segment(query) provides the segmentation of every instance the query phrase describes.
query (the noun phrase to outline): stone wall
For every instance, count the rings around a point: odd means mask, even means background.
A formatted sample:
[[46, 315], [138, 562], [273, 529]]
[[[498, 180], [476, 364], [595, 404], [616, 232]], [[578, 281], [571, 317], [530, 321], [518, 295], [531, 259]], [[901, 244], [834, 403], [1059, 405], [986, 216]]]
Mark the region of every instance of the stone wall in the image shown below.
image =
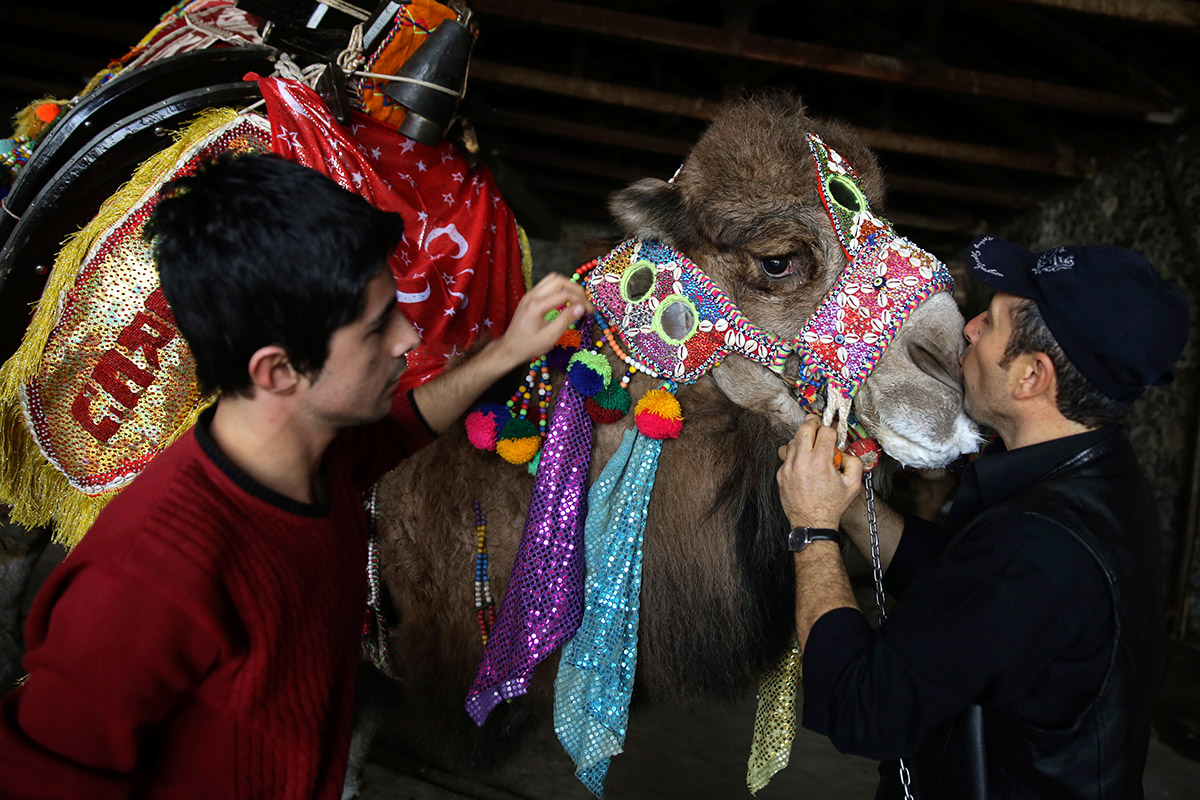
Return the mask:
[[[1164, 579], [1171, 610], [1174, 606], [1196, 456], [1200, 399], [1200, 252], [1195, 243], [1200, 240], [1200, 126], [1149, 147], [1124, 160], [1101, 168], [1095, 177], [1065, 193], [1052, 197], [997, 234], [1036, 251], [1067, 244], [1111, 243], [1141, 252], [1170, 280], [1186, 292], [1191, 302], [1192, 330], [1173, 385], [1150, 388], [1128, 416], [1126, 426], [1157, 497], [1163, 527]], [[1200, 641], [1200, 554], [1195, 555], [1190, 573], [1187, 624], [1188, 640]]]

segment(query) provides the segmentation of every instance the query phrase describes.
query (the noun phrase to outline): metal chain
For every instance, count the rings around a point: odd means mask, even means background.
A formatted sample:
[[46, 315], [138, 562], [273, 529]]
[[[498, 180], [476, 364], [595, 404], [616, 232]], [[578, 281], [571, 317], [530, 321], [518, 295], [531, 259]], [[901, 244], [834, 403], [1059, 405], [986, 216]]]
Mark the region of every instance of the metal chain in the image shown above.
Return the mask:
[[[876, 600], [878, 608], [878, 620], [881, 625], [886, 620], [885, 599], [876, 513], [874, 500], [873, 473], [866, 473], [864, 483], [864, 490], [869, 526], [871, 557]], [[899, 775], [904, 793], [905, 800], [913, 800], [911, 789], [911, 774], [903, 758], [899, 760]]]
[[871, 474], [866, 473], [864, 483], [864, 490], [869, 524], [871, 555], [875, 593], [875, 598], [878, 610], [878, 621], [880, 625], [886, 620], [885, 599], [877, 525], [877, 520], [874, 499], [873, 480]]

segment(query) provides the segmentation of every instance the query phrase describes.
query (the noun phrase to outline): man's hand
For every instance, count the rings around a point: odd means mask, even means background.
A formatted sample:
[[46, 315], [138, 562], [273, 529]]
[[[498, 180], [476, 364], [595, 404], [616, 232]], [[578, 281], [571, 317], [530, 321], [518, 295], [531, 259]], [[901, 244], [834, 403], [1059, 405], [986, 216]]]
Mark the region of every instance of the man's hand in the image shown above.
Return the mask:
[[[440, 433], [453, 423], [485, 389], [514, 368], [527, 364], [534, 358], [550, 350], [568, 327], [586, 312], [593, 312], [594, 308], [581, 287], [559, 273], [547, 276], [522, 298], [504, 335], [488, 344], [471, 358], [414, 389], [413, 400], [429, 426], [436, 433]], [[565, 310], [550, 322], [545, 319], [547, 313], [565, 306]]]
[[837, 529], [843, 514], [862, 488], [863, 465], [859, 459], [844, 453], [839, 468], [834, 465], [837, 431], [822, 425], [820, 418], [810, 414], [789, 443], [779, 448], [779, 455], [783, 462], [777, 473], [781, 503], [791, 525]]
[[[553, 273], [546, 276], [523, 297], [517, 307], [505, 333], [496, 343], [498, 356], [506, 366], [505, 371], [526, 363], [552, 349], [565, 330], [584, 315], [595, 311], [581, 286], [560, 274]], [[550, 322], [545, 319], [547, 312], [567, 307]]]

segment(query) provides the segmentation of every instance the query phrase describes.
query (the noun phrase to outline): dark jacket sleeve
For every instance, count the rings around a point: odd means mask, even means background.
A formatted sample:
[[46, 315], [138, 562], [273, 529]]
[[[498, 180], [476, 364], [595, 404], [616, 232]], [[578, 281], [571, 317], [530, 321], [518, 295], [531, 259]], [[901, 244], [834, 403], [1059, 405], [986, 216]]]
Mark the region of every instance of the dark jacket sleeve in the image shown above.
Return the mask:
[[1071, 604], [1081, 602], [1074, 583], [1064, 583], [1062, 576], [1086, 575], [1092, 592], [1105, 597], [1103, 577], [1083, 549], [1073, 545], [1052, 557], [1035, 551], [1045, 547], [1048, 523], [1026, 520], [1019, 524], [980, 530], [915, 575], [905, 588], [905, 597], [881, 628], [874, 632], [858, 610], [841, 608], [824, 614], [813, 627], [805, 646], [803, 726], [828, 736], [839, 750], [881, 760], [912, 755], [933, 727], [974, 703], [1004, 704], [1023, 696], [1045, 667], [1067, 644]]
[[884, 577], [885, 589], [896, 598], [901, 598], [915, 575], [933, 563], [943, 548], [945, 541], [941, 526], [913, 515], [905, 515], [902, 536]]

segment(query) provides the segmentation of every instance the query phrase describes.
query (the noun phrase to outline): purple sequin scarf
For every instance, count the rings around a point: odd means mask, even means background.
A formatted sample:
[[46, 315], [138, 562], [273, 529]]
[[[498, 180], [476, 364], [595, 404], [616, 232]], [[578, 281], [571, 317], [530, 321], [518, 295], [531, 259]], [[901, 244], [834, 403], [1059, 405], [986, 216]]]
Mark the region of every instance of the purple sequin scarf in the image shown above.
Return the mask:
[[528, 516], [497, 620], [488, 638], [477, 674], [464, 704], [477, 725], [482, 725], [492, 709], [501, 702], [525, 694], [533, 668], [575, 633], [582, 619], [584, 570], [583, 527], [587, 515], [586, 490], [591, 451], [593, 426], [582, 396], [566, 381], [561, 389], [538, 466]]

